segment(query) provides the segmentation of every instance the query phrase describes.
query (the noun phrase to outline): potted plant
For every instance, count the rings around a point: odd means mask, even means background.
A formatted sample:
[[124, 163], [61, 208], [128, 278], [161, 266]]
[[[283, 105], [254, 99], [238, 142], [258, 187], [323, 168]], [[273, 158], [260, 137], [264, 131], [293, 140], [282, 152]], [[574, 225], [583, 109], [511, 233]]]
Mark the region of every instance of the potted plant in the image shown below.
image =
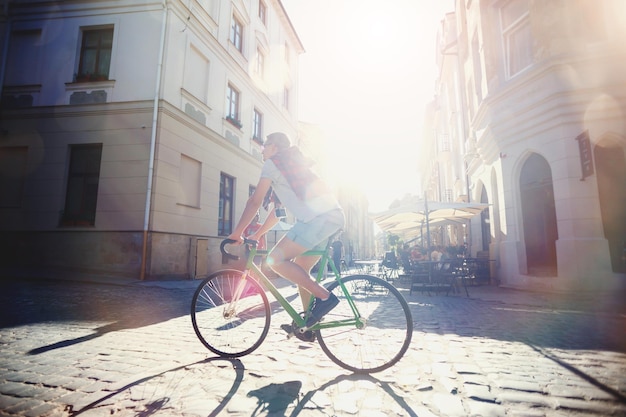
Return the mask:
[[241, 129], [243, 125], [242, 124], [239, 120], [235, 118], [231, 115], [227, 115], [225, 118], [228, 122], [232, 124], [238, 128]]
[[90, 73], [81, 73], [77, 74], [74, 74], [74, 78], [75, 82], [86, 82], [103, 81], [108, 80], [108, 76], [106, 74]]

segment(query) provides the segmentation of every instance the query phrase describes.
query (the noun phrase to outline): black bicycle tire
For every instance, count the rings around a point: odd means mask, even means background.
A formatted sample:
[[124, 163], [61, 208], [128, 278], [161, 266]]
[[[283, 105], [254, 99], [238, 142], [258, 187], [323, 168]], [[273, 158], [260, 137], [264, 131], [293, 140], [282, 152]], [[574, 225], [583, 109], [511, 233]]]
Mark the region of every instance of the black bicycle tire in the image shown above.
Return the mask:
[[[262, 344], [268, 333], [270, 327], [271, 315], [270, 305], [264, 290], [256, 280], [248, 278], [247, 283], [246, 292], [250, 288], [256, 293], [252, 293], [259, 296], [263, 307], [264, 321], [261, 327], [256, 326], [262, 330], [257, 337], [255, 332], [255, 340], [240, 349], [233, 346], [233, 349], [226, 350], [225, 347], [217, 346], [215, 342], [218, 338], [213, 339], [207, 330], [204, 330], [204, 326], [200, 326], [200, 321], [197, 315], [200, 310], [199, 303], [200, 298], [204, 302], [211, 304], [214, 300], [207, 300], [207, 288], [214, 288], [218, 278], [227, 276], [231, 280], [236, 280], [240, 279], [243, 272], [232, 269], [226, 269], [215, 272], [202, 281], [194, 293], [191, 305], [191, 317], [193, 329], [201, 343], [212, 352], [222, 357], [239, 357], [247, 355], [255, 350]], [[221, 301], [228, 302], [228, 294], [219, 293]], [[227, 326], [224, 330], [236, 330], [234, 325], [232, 326], [224, 319]], [[212, 328], [212, 331], [218, 332], [223, 325], [216, 328]], [[228, 288], [235, 288], [235, 283], [231, 283]], [[217, 291], [212, 290], [210, 294], [218, 294]], [[207, 285], [213, 285], [213, 287], [207, 287]], [[211, 308], [217, 308], [217, 305]], [[209, 309], [201, 309], [204, 311]]]
[[[348, 363], [331, 350], [333, 349], [325, 339], [325, 332], [328, 336], [336, 329], [321, 329], [317, 331], [317, 338], [321, 348], [328, 357], [336, 364], [355, 373], [364, 374], [379, 372], [389, 368], [397, 363], [405, 354], [410, 346], [413, 330], [413, 322], [409, 305], [399, 291], [393, 285], [386, 281], [376, 277], [368, 275], [352, 275], [341, 279], [346, 287], [351, 286], [351, 282], [361, 280], [386, 289], [396, 299], [404, 314], [405, 323], [400, 328], [406, 327], [402, 342], [398, 351], [392, 356], [381, 363], [371, 367], [364, 367], [354, 363]], [[341, 290], [337, 281], [328, 286], [328, 290], [338, 295]], [[349, 357], [356, 360], [361, 356], [355, 347], [354, 354]], [[357, 328], [353, 328], [348, 331], [359, 331]], [[355, 302], [359, 308], [360, 303], [355, 299]], [[347, 332], [346, 328], [340, 328]], [[344, 299], [343, 303], [348, 304]], [[385, 323], [382, 319], [380, 323]]]

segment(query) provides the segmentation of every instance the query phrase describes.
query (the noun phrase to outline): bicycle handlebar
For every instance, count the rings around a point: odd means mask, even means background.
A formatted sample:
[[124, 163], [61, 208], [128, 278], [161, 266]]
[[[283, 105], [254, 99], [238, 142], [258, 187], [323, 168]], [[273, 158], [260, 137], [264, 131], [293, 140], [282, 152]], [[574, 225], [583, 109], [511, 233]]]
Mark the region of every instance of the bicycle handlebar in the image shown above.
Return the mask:
[[[238, 241], [231, 239], [224, 239], [220, 245], [220, 252], [227, 258], [233, 260], [239, 260], [239, 256], [227, 252], [225, 246], [231, 244], [235, 243]], [[249, 245], [253, 245], [255, 248], [258, 243], [258, 241], [250, 239], [244, 238], [244, 244]]]

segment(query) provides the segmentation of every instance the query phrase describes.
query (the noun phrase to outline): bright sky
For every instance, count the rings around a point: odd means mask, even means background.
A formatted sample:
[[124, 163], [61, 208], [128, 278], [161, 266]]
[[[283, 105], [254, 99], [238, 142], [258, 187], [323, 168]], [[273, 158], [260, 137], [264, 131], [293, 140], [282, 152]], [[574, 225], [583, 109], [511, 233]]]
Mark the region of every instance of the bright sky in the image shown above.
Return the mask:
[[331, 176], [339, 181], [360, 187], [368, 196], [371, 212], [386, 210], [394, 199], [403, 197], [407, 193], [420, 194], [416, 165], [418, 150], [417, 144], [422, 132], [425, 105], [433, 99], [436, 75], [435, 46], [438, 27], [445, 14], [454, 10], [454, 0], [281, 0], [304, 46], [306, 52], [300, 56], [299, 120], [317, 125], [325, 132], [329, 143], [331, 164], [338, 169]]

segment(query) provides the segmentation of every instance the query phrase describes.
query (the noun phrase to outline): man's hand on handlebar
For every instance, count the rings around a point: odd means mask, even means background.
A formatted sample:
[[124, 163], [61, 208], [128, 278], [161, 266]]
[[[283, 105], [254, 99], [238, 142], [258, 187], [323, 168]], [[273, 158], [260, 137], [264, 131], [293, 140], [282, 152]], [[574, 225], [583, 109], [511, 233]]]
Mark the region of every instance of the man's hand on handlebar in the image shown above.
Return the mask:
[[227, 239], [234, 241], [235, 242], [231, 244], [233, 244], [239, 245], [243, 244], [244, 240], [243, 236], [235, 234], [230, 234]]
[[245, 239], [249, 241], [254, 241], [258, 243], [261, 239], [264, 236], [262, 235], [257, 234], [259, 233], [254, 233], [252, 234]]
[[242, 237], [243, 236], [238, 236], [235, 234], [231, 234], [224, 240], [229, 240], [231, 241], [226, 244], [239, 245], [240, 245], [244, 243], [248, 244], [252, 244], [256, 245], [259, 241], [259, 237], [255, 234], [252, 235], [246, 238]]

